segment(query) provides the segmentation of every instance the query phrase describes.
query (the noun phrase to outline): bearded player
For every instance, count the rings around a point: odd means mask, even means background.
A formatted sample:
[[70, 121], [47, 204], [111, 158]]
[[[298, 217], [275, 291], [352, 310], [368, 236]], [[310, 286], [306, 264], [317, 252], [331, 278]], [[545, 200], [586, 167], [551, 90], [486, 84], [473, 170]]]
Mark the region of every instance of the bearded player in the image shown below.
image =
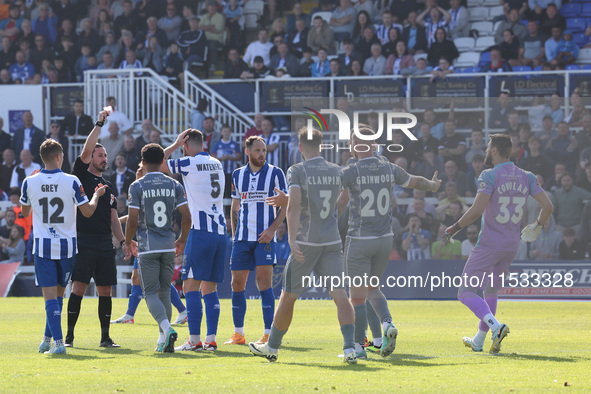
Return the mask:
[[[553, 212], [553, 206], [549, 198], [537, 182], [535, 175], [519, 168], [509, 160], [512, 144], [510, 136], [502, 134], [493, 134], [490, 139], [486, 152], [485, 164], [493, 167], [482, 172], [478, 180], [477, 195], [472, 206], [456, 223], [446, 229], [446, 236], [450, 238], [463, 228], [471, 224], [484, 214], [482, 227], [478, 240], [465, 265], [462, 276], [468, 279], [458, 291], [458, 299], [472, 311], [480, 320], [478, 331], [474, 338], [464, 337], [463, 341], [466, 347], [471, 347], [473, 351], [482, 351], [488, 330], [492, 330], [492, 343], [489, 352], [494, 355], [500, 351], [501, 343], [510, 331], [506, 324], [501, 324], [495, 317], [497, 307], [498, 291], [502, 286], [502, 277], [508, 270], [518, 250], [520, 224], [523, 217], [523, 211], [528, 195], [532, 196], [542, 207], [536, 222], [530, 224], [523, 229], [521, 237], [525, 242], [533, 242], [538, 236], [541, 229]], [[476, 276], [481, 283], [475, 288], [469, 279]], [[477, 290], [483, 290], [483, 298], [477, 294]]]

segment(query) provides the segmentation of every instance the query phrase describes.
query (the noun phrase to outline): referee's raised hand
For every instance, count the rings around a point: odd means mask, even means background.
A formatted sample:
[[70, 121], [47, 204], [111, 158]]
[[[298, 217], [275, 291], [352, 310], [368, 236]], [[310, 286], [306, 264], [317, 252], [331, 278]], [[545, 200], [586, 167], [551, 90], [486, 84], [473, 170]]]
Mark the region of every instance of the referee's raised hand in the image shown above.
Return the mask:
[[104, 123], [106, 120], [108, 116], [108, 112], [106, 111], [101, 111], [100, 113], [99, 111], [98, 120], [99, 122]]

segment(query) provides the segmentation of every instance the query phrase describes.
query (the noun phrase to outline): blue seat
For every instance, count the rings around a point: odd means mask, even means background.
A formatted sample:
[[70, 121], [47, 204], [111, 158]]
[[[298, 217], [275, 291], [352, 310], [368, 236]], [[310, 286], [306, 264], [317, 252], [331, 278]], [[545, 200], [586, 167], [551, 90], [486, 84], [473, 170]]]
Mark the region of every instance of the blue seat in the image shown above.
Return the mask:
[[490, 62], [490, 52], [483, 52], [481, 55], [480, 60], [478, 66], [481, 66], [489, 62]]
[[571, 3], [585, 3], [589, 0], [571, 0]]
[[572, 34], [572, 38], [573, 42], [579, 47], [582, 47], [589, 43], [590, 39], [590, 38], [583, 33], [574, 33], [576, 34]]
[[567, 23], [568, 29], [572, 31], [573, 33], [584, 32], [586, 28], [587, 24], [587, 20], [582, 18], [569, 18], [568, 20], [567, 18]]
[[538, 67], [537, 65], [534, 69], [534, 71], [542, 71], [542, 67], [540, 64]]
[[480, 71], [480, 68], [476, 67], [467, 67], [469, 68], [465, 68], [464, 73], [476, 73]]
[[532, 68], [529, 66], [515, 66], [514, 68], [513, 66], [513, 71], [516, 72], [521, 72], [532, 71]]
[[[582, 5], [582, 11], [581, 15], [587, 17], [591, 17], [591, 3], [588, 3], [588, 2]], [[577, 4], [571, 3], [571, 5], [575, 5]]]
[[584, 70], [591, 70], [591, 64], [586, 64], [588, 65], [583, 65], [581, 69]]
[[566, 18], [572, 18], [576, 17], [581, 16], [581, 4], [575, 3], [567, 3], [562, 6], [560, 10], [560, 14]]
[[566, 68], [566, 70], [580, 70], [580, 67], [577, 65], [567, 65]]

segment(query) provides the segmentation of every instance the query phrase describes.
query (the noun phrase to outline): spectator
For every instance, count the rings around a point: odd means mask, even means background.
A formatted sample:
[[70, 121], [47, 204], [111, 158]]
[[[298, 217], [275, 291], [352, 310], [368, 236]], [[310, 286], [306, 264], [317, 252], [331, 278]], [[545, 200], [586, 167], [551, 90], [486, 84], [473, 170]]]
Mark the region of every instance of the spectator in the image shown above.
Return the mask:
[[552, 120], [553, 124], [557, 124], [564, 120], [564, 112], [561, 107], [563, 100], [561, 96], [557, 93], [553, 93], [550, 98], [549, 103], [545, 105], [544, 109], [544, 113], [550, 116]]
[[519, 138], [517, 134], [511, 134], [510, 136], [512, 144], [512, 149], [510, 155], [510, 159], [516, 166], [521, 167], [523, 166], [523, 163], [527, 157], [527, 151], [519, 145]]
[[528, 141], [529, 143], [529, 138], [532, 136], [531, 129], [530, 125], [526, 123], [523, 123], [519, 125], [518, 132], [518, 142], [519, 146], [529, 152]]
[[245, 142], [248, 137], [253, 136], [260, 136], [263, 134], [262, 127], [262, 123], [265, 118], [264, 117], [261, 113], [256, 113], [253, 119], [255, 124], [255, 126], [253, 127], [248, 129], [242, 139], [242, 147], [244, 150], [245, 146]]
[[356, 9], [352, 5], [350, 0], [340, 0], [340, 7], [338, 7], [332, 12], [329, 24], [333, 31], [335, 40], [340, 41], [351, 37], [355, 23], [355, 18], [357, 14]]
[[529, 153], [528, 157], [524, 160], [522, 164], [522, 168], [535, 174], [540, 174], [545, 180], [550, 176], [552, 169], [551, 164], [545, 156], [541, 154], [541, 142], [539, 138], [535, 136], [531, 136], [528, 141]]
[[501, 58], [506, 62], [512, 67], [518, 66], [520, 63], [518, 59], [519, 54], [520, 42], [515, 36], [511, 29], [506, 29], [503, 33], [503, 42], [499, 45], [499, 49], [501, 53]]
[[519, 42], [523, 42], [528, 34], [528, 30], [524, 25], [520, 23], [519, 18], [519, 10], [514, 8], [510, 10], [507, 16], [507, 20], [500, 23], [496, 31], [495, 36], [495, 41], [498, 46], [504, 41], [503, 35], [506, 29], [510, 29], [514, 34], [517, 38]]
[[48, 42], [55, 43], [57, 36], [57, 17], [54, 16], [52, 12], [50, 15], [49, 5], [43, 3], [38, 6], [39, 12], [39, 18], [32, 20], [32, 29], [35, 34], [39, 34], [43, 35]]
[[535, 260], [544, 260], [555, 259], [558, 257], [559, 249], [559, 245], [562, 239], [561, 233], [555, 230], [555, 221], [553, 216], [550, 216], [550, 218], [544, 225], [537, 239], [531, 243], [530, 250], [530, 257]]
[[434, 242], [431, 247], [431, 253], [432, 259], [443, 260], [456, 260], [460, 258], [462, 253], [462, 243], [458, 240], [451, 238], [446, 237], [445, 233], [446, 227], [445, 225], [440, 225], [438, 233], [438, 237], [439, 241]]
[[104, 42], [93, 28], [90, 19], [84, 19], [82, 23], [82, 31], [79, 33], [77, 47], [81, 48], [84, 45], [88, 45], [90, 48], [92, 53], [96, 53], [99, 49], [102, 43]]
[[363, 37], [359, 39], [355, 47], [356, 52], [358, 52], [361, 56], [364, 61], [372, 56], [371, 49], [375, 44], [380, 45], [378, 39], [375, 35], [372, 27], [369, 26], [364, 29], [363, 33]]
[[329, 63], [330, 71], [328, 75], [330, 77], [340, 77], [346, 75], [340, 70], [339, 66], [339, 62], [338, 59], [334, 58], [332, 59], [331, 59]]
[[45, 39], [43, 35], [37, 34], [35, 37], [35, 47], [30, 50], [28, 61], [33, 64], [36, 70], [40, 70], [42, 61], [47, 60], [53, 61], [54, 53], [52, 49], [46, 45]]
[[279, 134], [273, 132], [273, 122], [269, 119], [265, 118], [262, 122], [262, 136], [265, 140], [267, 151], [266, 161], [270, 164], [275, 166], [280, 167], [279, 146], [280, 137]]
[[132, 171], [137, 171], [139, 164], [141, 160], [140, 155], [140, 151], [136, 147], [135, 143], [135, 139], [131, 135], [127, 135], [124, 139], [123, 150], [121, 151], [125, 156], [127, 167]]
[[[107, 152], [119, 152], [123, 150], [124, 136], [120, 135], [120, 130], [119, 126], [117, 122], [109, 122], [109, 137], [100, 137], [100, 142], [104, 147]], [[104, 175], [109, 176], [113, 173], [112, 169], [110, 166], [104, 171]]]
[[189, 21], [189, 29], [182, 32], [178, 38], [177, 42], [185, 59], [189, 65], [194, 62], [205, 62], [205, 54], [207, 43], [205, 34], [199, 27], [199, 21], [197, 16], [192, 16]]
[[560, 26], [554, 26], [551, 30], [551, 37], [545, 41], [545, 53], [546, 59], [549, 63], [556, 58], [558, 54], [558, 48], [561, 42], [561, 38], [563, 30]]
[[363, 36], [364, 29], [367, 27], [372, 27], [372, 19], [368, 12], [362, 10], [358, 12], [352, 36], [352, 42], [357, 43], [359, 39]]
[[[134, 50], [128, 50], [125, 54], [125, 58], [121, 63], [119, 67], [119, 69], [138, 69], [142, 68], [142, 63], [137, 59], [136, 54]], [[135, 75], [139, 75], [137, 76], [144, 74], [141, 72], [139, 72]]]
[[371, 76], [374, 75], [383, 75], [386, 64], [386, 59], [381, 53], [381, 47], [379, 43], [374, 43], [371, 47], [371, 57], [367, 58], [364, 63], [363, 70], [366, 74]]
[[561, 29], [561, 33], [566, 27], [566, 21], [564, 17], [558, 13], [558, 7], [554, 4], [548, 4], [545, 11], [540, 19], [540, 25], [542, 33], [547, 36], [551, 36], [553, 27], [558, 27]]
[[284, 37], [280, 35], [276, 35], [271, 41], [273, 44], [273, 46], [269, 52], [269, 54], [270, 58], [271, 58], [277, 54], [277, 50], [280, 44], [284, 43]]
[[550, 177], [545, 180], [546, 181], [544, 187], [546, 191], [554, 192], [562, 186], [560, 181], [562, 176], [567, 170], [566, 164], [561, 162], [557, 162], [554, 166], [554, 175]]
[[383, 10], [382, 13], [382, 24], [379, 25], [376, 30], [376, 35], [379, 40], [381, 45], [387, 44], [390, 40], [389, 33], [392, 28], [396, 28], [399, 34], [402, 32], [402, 26], [393, 22], [392, 17], [392, 12], [389, 10]]
[[47, 136], [47, 139], [52, 139], [58, 142], [62, 145], [63, 151], [63, 162], [61, 170], [66, 173], [71, 173], [71, 162], [69, 158], [69, 139], [61, 130], [61, 124], [57, 121], [53, 120], [55, 121], [51, 121], [50, 128], [50, 132]]
[[573, 64], [577, 60], [579, 52], [579, 48], [572, 40], [572, 33], [567, 31], [563, 35], [562, 40], [560, 41], [556, 50], [557, 52], [556, 58], [552, 60], [552, 63], [558, 65], [566, 65]]
[[408, 24], [404, 29], [402, 35], [402, 39], [407, 45], [410, 54], [414, 55], [418, 53], [424, 53], [427, 49], [427, 40], [426, 35], [425, 28], [417, 23], [417, 11], [411, 11], [408, 15]]
[[409, 223], [410, 215], [416, 214], [420, 218], [421, 222], [421, 226], [430, 232], [434, 233], [438, 231], [438, 223], [433, 214], [425, 210], [426, 204], [424, 198], [420, 198], [414, 197], [412, 205], [407, 211], [406, 223], [403, 231], [409, 231]]
[[112, 174], [108, 179], [114, 187], [114, 192], [116, 197], [124, 195], [127, 197], [129, 186], [136, 180], [136, 176], [135, 172], [131, 170], [127, 167], [126, 156], [124, 152], [118, 152], [115, 157], [114, 164], [115, 170]]
[[466, 174], [462, 171], [458, 170], [458, 165], [454, 160], [450, 159], [445, 162], [444, 173], [440, 174], [442, 181], [441, 187], [444, 189], [448, 182], [453, 182], [456, 186], [456, 192], [461, 196], [466, 196]]
[[32, 174], [36, 170], [40, 170], [41, 166], [33, 161], [33, 156], [30, 150], [26, 149], [22, 149], [20, 152], [20, 163], [14, 168], [11, 179], [10, 184], [10, 188], [20, 188], [24, 179]]
[[288, 74], [292, 75], [296, 75], [299, 63], [297, 58], [293, 54], [289, 53], [289, 48], [287, 43], [283, 42], [278, 46], [278, 53], [272, 57], [270, 63], [270, 67], [273, 72], [279, 68], [285, 68]]
[[207, 13], [201, 17], [200, 27], [205, 33], [210, 56], [210, 71], [215, 71], [217, 63], [217, 49], [224, 46], [223, 37], [224, 33], [225, 21], [223, 14], [219, 13], [217, 9], [217, 2], [214, 0], [208, 0], [207, 5]]
[[[463, 200], [458, 195], [457, 200], [453, 200], [448, 203], [446, 200], [442, 200], [437, 208], [438, 218], [445, 227], [449, 227], [455, 223], [460, 219], [464, 211], [468, 208], [463, 204]], [[458, 232], [454, 238], [461, 242], [467, 238], [466, 232]], [[442, 209], [442, 204], [443, 206], [448, 205], [447, 214], [445, 209]], [[452, 189], [446, 186], [446, 192]]]
[[581, 150], [591, 146], [591, 114], [587, 114], [582, 117], [581, 123], [583, 128], [578, 132], [576, 136], [578, 143], [578, 148]]
[[459, 169], [464, 169], [464, 156], [466, 148], [466, 142], [464, 137], [455, 132], [456, 127], [454, 120], [449, 119], [444, 122], [444, 129], [445, 135], [441, 138], [439, 148], [439, 156], [446, 160], [453, 160]]
[[12, 149], [8, 148], [3, 151], [2, 156], [2, 162], [0, 165], [0, 189], [6, 191], [10, 189], [10, 183], [12, 175], [14, 169], [17, 164], [15, 158], [15, 154]]
[[299, 18], [295, 22], [295, 28], [290, 30], [286, 37], [286, 41], [292, 53], [300, 59], [303, 55], [303, 51], [307, 44], [307, 38], [309, 33], [309, 29], [306, 25], [304, 19]]
[[[442, 8], [436, 5], [435, 5], [430, 8], [426, 8], [417, 18], [417, 23], [425, 28], [427, 40], [427, 45], [429, 49], [436, 40], [436, 33], [439, 28], [443, 28], [447, 32], [449, 26], [448, 23], [451, 17], [449, 13]], [[430, 19], [425, 18], [429, 13]]]
[[512, 71], [512, 67], [506, 62], [502, 59], [501, 52], [498, 47], [494, 47], [490, 52], [490, 61], [486, 63], [480, 68], [480, 72], [507, 72]]
[[180, 28], [182, 20], [180, 16], [177, 14], [177, 10], [174, 2], [170, 3], [166, 6], [166, 15], [160, 18], [157, 23], [158, 28], [159, 28], [166, 33], [167, 41], [172, 42], [176, 41], [180, 33]]
[[327, 52], [325, 48], [320, 48], [317, 53], [318, 57], [318, 61], [314, 63], [311, 70], [313, 78], [324, 77], [330, 73], [330, 65], [327, 59]]
[[314, 17], [313, 27], [310, 31], [307, 38], [307, 46], [311, 48], [313, 52], [317, 52], [321, 48], [325, 48], [327, 52], [331, 54], [335, 53], [335, 45], [334, 34], [332, 30], [324, 20], [320, 16]]
[[376, 20], [379, 16], [377, 8], [372, 0], [357, 0], [355, 6], [354, 5], [357, 16], [358, 16], [360, 12], [365, 12], [368, 16], [368, 20], [371, 21]]
[[9, 67], [9, 70], [12, 80], [15, 81], [18, 79], [22, 80], [23, 82], [34, 76], [35, 72], [34, 66], [30, 63], [26, 61], [26, 57], [25, 53], [21, 50], [17, 51], [15, 56], [16, 62]]
[[164, 55], [164, 51], [161, 46], [160, 46], [156, 37], [151, 37], [148, 46], [144, 48], [141, 52], [140, 56], [142, 60], [141, 64], [143, 68], [149, 68], [160, 74], [163, 68]]
[[425, 260], [430, 258], [430, 250], [431, 234], [429, 231], [422, 228], [421, 219], [415, 214], [411, 214], [409, 217], [409, 224], [408, 222], [409, 231], [405, 232], [402, 237], [402, 248], [407, 254], [407, 261]]
[[474, 129], [471, 133], [471, 140], [469, 149], [465, 152], [465, 160], [464, 160], [466, 164], [471, 164], [473, 156], [480, 155], [485, 156], [486, 146], [484, 142], [484, 134], [482, 130], [478, 129]]
[[4, 36], [1, 40], [0, 53], [0, 68], [8, 68], [15, 60], [15, 54], [16, 48], [12, 44], [9, 37]]
[[469, 20], [470, 17], [468, 9], [461, 4], [461, 0], [451, 0], [449, 1], [451, 8], [447, 11], [450, 15], [449, 26], [449, 33], [452, 40], [457, 38], [464, 37], [468, 36], [470, 27]]
[[479, 229], [477, 225], [472, 224], [467, 227], [466, 233], [468, 238], [461, 242], [461, 258], [466, 259], [468, 258], [472, 250], [476, 245], [478, 240], [479, 233]]
[[446, 32], [444, 28], [438, 28], [435, 34], [436, 40], [431, 45], [428, 51], [428, 55], [427, 60], [432, 65], [437, 65], [442, 57], [445, 57], [449, 63], [453, 62], [459, 55], [459, 53], [453, 41], [448, 40]]
[[217, 142], [211, 151], [211, 155], [219, 160], [222, 164], [226, 180], [225, 185], [224, 198], [231, 198], [232, 173], [238, 166], [238, 164], [241, 160], [241, 149], [239, 144], [231, 139], [232, 130], [228, 124], [223, 124], [221, 131], [221, 140]]
[[559, 259], [564, 260], [581, 260], [585, 259], [586, 248], [582, 242], [576, 239], [576, 234], [573, 228], [566, 228], [563, 233], [563, 241], [559, 245]]
[[387, 59], [391, 55], [396, 53], [396, 46], [399, 41], [401, 41], [400, 35], [401, 35], [400, 31], [395, 27], [391, 27], [387, 34], [388, 34], [388, 42], [382, 45], [382, 53]]
[[153, 143], [162, 146], [162, 142], [160, 132], [157, 130], [153, 130], [150, 134], [150, 143]]
[[282, 221], [278, 226], [276, 233], [276, 257], [278, 261], [287, 261], [291, 251], [288, 240], [287, 231], [287, 226], [286, 221]]
[[551, 139], [546, 146], [545, 153], [551, 160], [564, 162], [569, 170], [573, 171], [575, 167], [576, 158], [573, 154], [577, 151], [577, 142], [576, 138], [570, 136], [569, 124], [565, 122], [561, 122], [558, 126], [558, 137]]
[[65, 133], [72, 136], [88, 135], [94, 126], [94, 123], [90, 116], [83, 114], [84, 105], [82, 100], [78, 99], [74, 101], [73, 112], [67, 115], [62, 122], [62, 127]]
[[354, 51], [354, 47], [352, 39], [345, 39], [343, 42], [344, 53], [339, 54], [338, 58], [339, 64], [339, 69], [343, 71], [347, 75], [351, 70], [351, 63], [355, 60], [361, 62], [362, 60], [361, 55]]
[[236, 0], [231, 0], [226, 2], [223, 12], [225, 18], [226, 28], [229, 34], [228, 42], [231, 47], [240, 48], [240, 51], [242, 51], [244, 47], [244, 40], [243, 35], [241, 32], [242, 29], [239, 22], [243, 14], [242, 7], [239, 6]]
[[418, 175], [425, 176], [432, 178], [435, 171], [442, 173], [444, 167], [440, 157], [437, 156], [435, 148], [426, 145], [423, 149], [421, 158], [415, 162], [415, 166], [413, 172]]
[[45, 133], [37, 127], [33, 125], [33, 114], [29, 111], [25, 111], [22, 117], [23, 123], [23, 127], [15, 130], [12, 141], [12, 150], [15, 152], [20, 152], [24, 149], [28, 150], [31, 152], [37, 152], [33, 156], [33, 160], [38, 163], [42, 162], [39, 155], [39, 149], [42, 143], [45, 139]]
[[[98, 65], [97, 70], [115, 70], [114, 58], [110, 51], [108, 51], [102, 54], [102, 62]], [[113, 78], [116, 76], [114, 75], [103, 75], [100, 77], [105, 78]]]
[[399, 75], [402, 71], [410, 68], [415, 66], [414, 56], [408, 54], [407, 50], [406, 45], [403, 41], [398, 41], [396, 45], [396, 53], [389, 56], [385, 65], [384, 74], [388, 74]]
[[401, 71], [401, 74], [405, 76], [412, 75], [416, 75], [416, 76], [429, 74], [432, 70], [432, 66], [428, 66], [427, 60], [424, 58], [419, 58], [416, 62], [416, 66]]
[[484, 160], [485, 156], [478, 154], [473, 157], [471, 163], [471, 170], [467, 177], [466, 190], [465, 197], [475, 197], [477, 192], [478, 184], [478, 180], [483, 170], [485, 165]]
[[429, 124], [423, 122], [420, 125], [419, 130], [420, 136], [418, 140], [411, 145], [412, 154], [411, 156], [412, 160], [419, 160], [423, 157], [423, 152], [427, 149], [437, 152], [438, 147], [440, 142], [436, 138], [431, 135], [431, 128]]
[[501, 91], [497, 100], [493, 105], [491, 110], [491, 114], [489, 123], [492, 128], [499, 129], [508, 128], [508, 114], [514, 111], [514, 107], [513, 107], [509, 93], [505, 91]]
[[75, 45], [73, 41], [70, 37], [62, 37], [60, 42], [60, 46], [56, 50], [57, 57], [62, 58], [65, 64], [64, 69], [67, 69], [69, 74], [73, 75], [74, 71], [74, 67], [79, 56], [80, 52], [76, 50]]
[[26, 249], [24, 239], [23, 239], [25, 231], [22, 227], [18, 225], [14, 225], [11, 229], [9, 238], [0, 238], [0, 245], [4, 254], [9, 258], [1, 263], [17, 262], [24, 263], [25, 249]]
[[178, 43], [172, 42], [169, 47], [168, 51], [164, 57], [162, 74], [171, 79], [177, 78], [179, 81], [182, 77], [183, 69], [183, 59]]
[[116, 122], [119, 127], [119, 131], [123, 134], [127, 135], [132, 133], [133, 129], [133, 125], [125, 114], [117, 109], [116, 105], [117, 103], [115, 97], [111, 96], [106, 98], [106, 106], [111, 106], [114, 112], [110, 114], [105, 122], [105, 124], [102, 128], [100, 133], [99, 138], [107, 138], [110, 136], [109, 127], [110, 122]]
[[439, 60], [438, 66], [434, 68], [431, 73], [432, 75], [429, 81], [433, 82], [438, 79], [446, 79], [448, 75], [455, 72], [455, 68], [453, 67], [445, 56], [442, 56]]
[[240, 58], [236, 49], [233, 48], [229, 50], [228, 57], [224, 73], [224, 78], [228, 79], [232, 78], [233, 79], [241, 78], [242, 74], [249, 71], [248, 65]]
[[8, 69], [4, 68], [5, 69], [0, 69], [0, 85], [6, 85], [11, 84], [13, 83], [9, 72]]
[[0, 117], [0, 154], [1, 154], [7, 149], [11, 148], [12, 144], [12, 138], [11, 134], [6, 132], [3, 128], [4, 124], [3, 118]]
[[34, 45], [34, 40], [35, 34], [32, 29], [32, 24], [30, 20], [28, 19], [23, 19], [22, 23], [21, 24], [21, 31], [17, 37], [14, 42], [17, 43], [22, 42], [20, 41], [25, 41], [29, 43], [29, 47]]
[[241, 74], [241, 79], [246, 79], [255, 78], [253, 79], [264, 78], [270, 74], [270, 70], [264, 63], [263, 57], [259, 56], [256, 56], [253, 63], [253, 67], [246, 71]]
[[[143, 133], [134, 140], [135, 149], [141, 153], [142, 148], [146, 145], [151, 142], [149, 137], [154, 130], [152, 119], [146, 118], [142, 121], [141, 128]], [[195, 128], [192, 125], [191, 128]], [[201, 130], [201, 126], [200, 128], [197, 130]]]
[[528, 65], [534, 68], [540, 66], [545, 57], [545, 46], [546, 36], [539, 31], [538, 21], [535, 19], [530, 19], [527, 25], [528, 35], [520, 42], [519, 57], [519, 63], [526, 66]]
[[570, 100], [572, 111], [566, 116], [565, 120], [570, 126], [575, 127], [583, 127], [583, 120], [585, 115], [590, 114], [586, 108], [577, 87], [571, 95]]
[[146, 25], [146, 29], [140, 30], [136, 37], [138, 42], [137, 47], [138, 50], [141, 50], [145, 48], [149, 45], [149, 41], [151, 37], [156, 37], [161, 47], [167, 46], [167, 36], [165, 32], [158, 27], [158, 18], [155, 16], [151, 16], [147, 18]]
[[521, 125], [520, 120], [520, 116], [518, 112], [514, 110], [508, 114], [507, 119], [508, 123], [508, 127], [505, 131], [506, 134], [518, 134], [520, 125]]
[[124, 0], [121, 2], [123, 13], [115, 18], [113, 25], [114, 30], [117, 36], [121, 35], [123, 29], [130, 30], [134, 27], [139, 25], [139, 19], [136, 12], [133, 9], [132, 0]]
[[584, 166], [583, 172], [580, 175], [577, 184], [577, 186], [589, 192], [591, 192], [591, 162], [587, 161]]
[[119, 59], [119, 54], [120, 48], [115, 39], [115, 32], [110, 31], [105, 34], [105, 44], [100, 49], [97, 54], [97, 59], [100, 59], [102, 65], [103, 57], [106, 52], [110, 52], [114, 59]]
[[584, 202], [591, 199], [591, 193], [574, 185], [574, 178], [569, 172], [565, 172], [561, 177], [560, 182], [562, 187], [553, 193], [552, 200], [554, 204], [554, 214], [557, 226], [561, 230], [567, 227], [572, 227], [576, 231], [580, 230], [581, 213], [583, 210]]
[[14, 211], [15, 210], [9, 209], [4, 210], [6, 211], [0, 212], [0, 215], [3, 215], [5, 224], [4, 225], [0, 225], [0, 237], [3, 238], [9, 238], [11, 229], [15, 226], [16, 215]]
[[258, 41], [255, 41], [248, 45], [246, 52], [243, 58], [244, 62], [251, 66], [254, 66], [254, 59], [259, 56], [262, 58], [265, 65], [269, 65], [270, 61], [270, 51], [273, 45], [268, 39], [268, 34], [266, 29], [260, 29], [258, 33]]
[[18, 35], [21, 30], [23, 19], [20, 14], [18, 7], [12, 4], [9, 7], [9, 13], [8, 18], [4, 19], [0, 19], [0, 36], [9, 38], [11, 43], [14, 42]]
[[287, 33], [285, 29], [285, 24], [283, 23], [283, 19], [279, 18], [273, 20], [273, 22], [271, 26], [271, 30], [272, 32], [270, 37], [270, 41], [274, 43], [276, 42], [275, 38], [281, 38], [281, 42], [283, 42], [285, 37]]
[[542, 126], [542, 130], [535, 133], [535, 136], [539, 138], [542, 146], [546, 147], [545, 146], [549, 140], [558, 136], [558, 133], [555, 128], [552, 119], [551, 115], [547, 115], [543, 117]]
[[[203, 122], [205, 118], [205, 113], [209, 105], [209, 101], [204, 98], [200, 98], [198, 102], [197, 107], [191, 112], [190, 117], [190, 123], [192, 129], [201, 130], [203, 129]], [[142, 124], [142, 128], [144, 128], [144, 124]]]
[[358, 60], [353, 60], [351, 63], [351, 69], [348, 75], [349, 76], [363, 76], [366, 74], [363, 72], [362, 63]]
[[217, 142], [221, 139], [221, 134], [214, 130], [215, 126], [215, 122], [213, 117], [208, 116], [204, 118], [203, 125], [203, 129], [201, 130], [203, 133], [203, 141], [204, 151], [209, 152], [209, 148], [215, 146]]

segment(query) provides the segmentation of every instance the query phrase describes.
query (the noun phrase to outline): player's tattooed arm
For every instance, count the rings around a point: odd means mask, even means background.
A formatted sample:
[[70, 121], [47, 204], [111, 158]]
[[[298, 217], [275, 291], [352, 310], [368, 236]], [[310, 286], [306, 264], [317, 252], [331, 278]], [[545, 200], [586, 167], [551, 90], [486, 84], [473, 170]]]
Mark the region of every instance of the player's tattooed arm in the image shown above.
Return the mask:
[[285, 207], [281, 207], [277, 209], [275, 219], [271, 225], [261, 233], [259, 234], [258, 243], [270, 243], [273, 238], [278, 227], [285, 219], [286, 215], [286, 211]]
[[436, 192], [439, 188], [441, 184], [441, 180], [437, 178], [439, 172], [435, 171], [433, 178], [429, 180], [421, 176], [411, 175], [411, 177], [408, 186], [409, 188], [421, 190], [426, 191]]
[[235, 232], [237, 227], [239, 210], [240, 208], [240, 200], [238, 199], [232, 199], [231, 210], [231, 217], [232, 233], [232, 237], [234, 240]]

